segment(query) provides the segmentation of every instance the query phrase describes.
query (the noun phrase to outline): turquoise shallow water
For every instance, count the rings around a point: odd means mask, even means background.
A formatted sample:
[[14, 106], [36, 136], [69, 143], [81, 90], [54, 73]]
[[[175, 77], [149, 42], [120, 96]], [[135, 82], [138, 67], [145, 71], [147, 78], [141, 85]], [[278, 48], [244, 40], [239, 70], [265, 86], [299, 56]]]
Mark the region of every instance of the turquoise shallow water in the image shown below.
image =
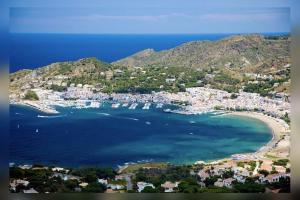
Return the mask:
[[163, 112], [162, 109], [152, 108], [148, 110], [143, 110], [139, 106], [135, 111], [124, 108], [113, 109], [107, 105], [96, 109], [84, 109], [58, 108], [61, 114], [53, 115], [48, 115], [28, 107], [10, 106], [10, 162], [29, 164], [37, 163], [67, 166], [115, 166], [130, 162], [170, 162], [176, 164], [189, 164], [199, 160], [211, 160], [223, 158], [236, 153], [254, 152], [269, 141], [272, 137], [271, 131], [267, 125], [256, 119], [232, 116], [219, 116], [214, 114], [188, 115], [190, 116]]

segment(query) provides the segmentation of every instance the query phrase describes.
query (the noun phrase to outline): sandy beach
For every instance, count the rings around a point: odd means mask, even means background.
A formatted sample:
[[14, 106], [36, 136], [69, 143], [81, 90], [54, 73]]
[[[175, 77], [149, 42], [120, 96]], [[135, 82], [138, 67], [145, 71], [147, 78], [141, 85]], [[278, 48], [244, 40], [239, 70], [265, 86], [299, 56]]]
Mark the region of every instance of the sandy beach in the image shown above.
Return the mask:
[[[254, 118], [260, 120], [268, 125], [271, 130], [272, 130], [273, 136], [272, 140], [269, 142], [255, 153], [258, 156], [264, 156], [272, 151], [274, 154], [274, 150], [279, 149], [281, 149], [281, 152], [277, 152], [280, 153], [289, 154], [289, 145], [282, 146], [281, 143], [287, 143], [281, 141], [284, 140], [284, 136], [288, 133], [289, 129], [288, 125], [282, 120], [273, 118], [273, 117], [268, 116], [261, 113], [251, 112], [230, 112], [232, 113], [227, 113], [230, 115], [248, 117]], [[281, 157], [279, 154], [275, 153], [276, 154], [275, 156]]]

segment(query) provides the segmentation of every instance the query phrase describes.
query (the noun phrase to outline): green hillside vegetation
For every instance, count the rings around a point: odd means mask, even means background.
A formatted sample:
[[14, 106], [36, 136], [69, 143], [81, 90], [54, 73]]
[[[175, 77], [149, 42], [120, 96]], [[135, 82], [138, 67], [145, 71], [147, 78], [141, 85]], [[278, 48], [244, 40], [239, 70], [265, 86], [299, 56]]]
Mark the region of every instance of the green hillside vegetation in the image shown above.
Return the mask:
[[26, 94], [25, 95], [24, 99], [29, 100], [39, 100], [39, 98], [35, 92], [31, 90], [28, 90]]
[[[95, 58], [86, 58], [75, 61], [55, 63], [35, 70], [22, 70], [10, 75], [10, 92], [19, 92], [23, 86], [28, 86], [25, 88], [34, 88], [36, 84], [40, 87], [57, 91], [64, 91], [71, 84], [93, 85], [97, 91], [101, 91], [107, 93], [150, 93], [154, 91], [180, 92], [189, 87], [206, 86], [227, 91], [231, 93], [236, 93], [244, 87], [244, 91], [258, 93], [264, 96], [268, 95], [271, 91], [284, 92], [289, 92], [290, 83], [286, 84], [290, 79], [290, 67], [282, 68], [290, 61], [289, 50], [289, 45], [290, 41], [289, 37], [270, 38], [257, 35], [247, 35], [243, 36], [235, 36], [223, 39], [215, 42], [203, 41], [188, 42], [172, 49], [157, 52], [148, 49], [116, 62], [110, 63], [103, 62]], [[273, 80], [261, 80], [257, 83], [247, 83], [252, 79], [244, 76], [245, 73], [257, 73], [275, 76]], [[56, 84], [48, 85], [48, 81], [56, 81], [58, 76], [63, 76], [64, 86]], [[280, 84], [274, 88], [274, 83]], [[32, 80], [39, 81], [33, 84]]]
[[289, 60], [289, 49], [290, 39], [287, 37], [264, 37], [260, 35], [235, 35], [215, 42], [209, 41], [195, 41], [186, 43], [172, 49], [156, 52], [153, 50], [145, 50], [128, 57], [112, 63], [112, 64], [133, 67], [162, 66], [174, 66], [185, 67], [202, 68], [200, 69], [213, 67], [218, 68], [228, 67], [237, 71], [253, 70], [260, 69], [264, 66], [268, 68], [272, 66], [281, 67], [281, 64]]

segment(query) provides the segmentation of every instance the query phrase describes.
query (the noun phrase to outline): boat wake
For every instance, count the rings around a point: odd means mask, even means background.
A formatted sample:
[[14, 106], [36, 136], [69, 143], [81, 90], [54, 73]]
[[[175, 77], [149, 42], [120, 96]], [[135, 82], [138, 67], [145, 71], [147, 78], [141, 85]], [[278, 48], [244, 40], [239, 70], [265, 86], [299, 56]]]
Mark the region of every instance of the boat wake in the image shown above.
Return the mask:
[[106, 113], [96, 113], [100, 115], [110, 116], [112, 114]]
[[222, 114], [216, 114], [212, 116], [209, 116], [213, 118], [223, 117], [229, 114], [224, 113]]
[[67, 115], [65, 114], [63, 115], [55, 115], [51, 116], [47, 115], [49, 116], [41, 115], [37, 115], [38, 118], [55, 118], [64, 117]]
[[138, 121], [140, 120], [136, 118], [126, 117], [122, 117], [122, 119], [126, 119], [131, 120]]

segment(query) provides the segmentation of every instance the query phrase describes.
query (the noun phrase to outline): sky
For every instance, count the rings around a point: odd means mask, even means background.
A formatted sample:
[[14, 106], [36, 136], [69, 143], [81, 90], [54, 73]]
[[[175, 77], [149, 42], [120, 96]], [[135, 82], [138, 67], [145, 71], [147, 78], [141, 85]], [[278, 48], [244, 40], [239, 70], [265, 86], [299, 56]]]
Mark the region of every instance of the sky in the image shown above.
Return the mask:
[[183, 1], [175, 0], [154, 1], [138, 0], [129, 0], [123, 1], [111, 0], [109, 1], [105, 0], [92, 3], [88, 6], [74, 3], [73, 6], [64, 6], [64, 0], [61, 0], [60, 3], [46, 7], [38, 4], [17, 4], [10, 7], [10, 32], [15, 33], [74, 33], [105, 34], [109, 33], [116, 34], [188, 34], [211, 33], [255, 33], [278, 32], [290, 32], [290, 9], [289, 4], [281, 0], [266, 1], [248, 0], [243, 0], [243, 5], [234, 0], [221, 1], [217, 0], [205, 1], [187, 0]]

